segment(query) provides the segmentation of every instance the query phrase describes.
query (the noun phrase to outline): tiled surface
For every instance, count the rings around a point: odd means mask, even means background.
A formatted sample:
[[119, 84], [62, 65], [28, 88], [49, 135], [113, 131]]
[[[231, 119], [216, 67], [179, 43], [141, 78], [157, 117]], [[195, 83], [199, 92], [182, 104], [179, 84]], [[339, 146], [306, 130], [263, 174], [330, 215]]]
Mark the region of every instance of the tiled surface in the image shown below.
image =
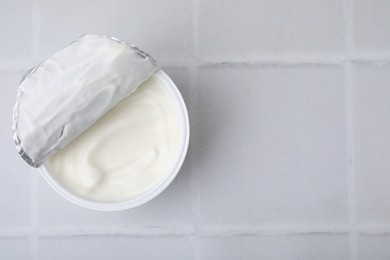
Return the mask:
[[385, 260], [390, 259], [390, 236], [385, 234], [381, 234], [383, 235], [366, 235], [360, 236], [358, 241], [359, 249], [359, 260]]
[[0, 62], [5, 63], [11, 63], [29, 60], [32, 56], [32, 31], [31, 27], [32, 19], [32, 5], [30, 0], [16, 0], [11, 2], [3, 0], [0, 3], [0, 44], [1, 49], [0, 54]]
[[[219, 259], [388, 259], [390, 244], [390, 174], [390, 101], [390, 2], [385, 0], [365, 0], [219, 1], [167, 1], [88, 1], [0, 0], [0, 161], [1, 165], [0, 200], [0, 259]], [[189, 109], [191, 128], [190, 150], [183, 168], [174, 182], [157, 198], [143, 206], [123, 212], [95, 212], [78, 207], [61, 198], [44, 182], [37, 171], [27, 166], [16, 153], [11, 137], [11, 115], [18, 82], [29, 63], [41, 60], [83, 33], [96, 33], [110, 35], [136, 44], [154, 56], [178, 85]]]
[[22, 161], [16, 151], [12, 137], [11, 122], [13, 106], [16, 98], [16, 87], [22, 75], [21, 73], [0, 73], [0, 79], [1, 83], [0, 92], [0, 121], [1, 119], [0, 135], [2, 138], [0, 148], [1, 168], [0, 172], [2, 177], [0, 184], [0, 229], [21, 228], [29, 227], [30, 223], [30, 193], [32, 169]]
[[390, 23], [389, 16], [390, 18], [390, 2], [386, 0], [353, 0], [353, 9], [354, 13], [353, 20], [353, 31], [355, 43], [356, 55], [361, 56], [373, 55], [379, 58], [384, 56], [388, 58], [390, 55], [390, 35], [389, 31]]
[[246, 226], [254, 226], [268, 224], [282, 225], [289, 224], [309, 225], [326, 224], [342, 224], [348, 222], [347, 201], [347, 175], [345, 129], [344, 78], [342, 66], [321, 66], [317, 67], [305, 66], [265, 66], [258, 68], [200, 68], [198, 85], [199, 93], [198, 100], [199, 148], [196, 152], [196, 161], [200, 163], [194, 173], [199, 175], [200, 189], [201, 223], [205, 225]]
[[356, 162], [358, 206], [358, 220], [363, 224], [369, 225], [390, 224], [390, 180], [389, 176], [390, 170], [390, 162], [389, 158], [390, 148], [390, 66], [376, 66], [358, 65], [354, 67], [355, 91], [354, 95], [355, 107], [354, 125], [355, 129]]
[[299, 259], [343, 260], [348, 259], [349, 254], [348, 237], [344, 235], [292, 235], [288, 236], [252, 236], [230, 237], [206, 237], [201, 239], [201, 255], [203, 259], [222, 259], [227, 260], [244, 259], [248, 260], [263, 259], [276, 259], [280, 260]]
[[258, 57], [274, 58], [279, 57], [294, 57], [302, 55], [318, 57], [341, 55], [344, 49], [343, 2], [336, 0], [322, 0], [316, 1], [304, 0], [280, 1], [266, 0], [254, 1], [250, 0], [238, 1], [230, 1], [218, 0], [214, 1], [200, 0], [199, 7], [199, 45], [201, 56], [206, 59], [210, 57], [229, 60], [236, 57], [252, 59]]
[[126, 237], [118, 236], [110, 237], [78, 236], [65, 238], [61, 237], [55, 238], [43, 238], [38, 241], [38, 259], [49, 259], [53, 260], [62, 259], [72, 259], [76, 260], [91, 259], [146, 259], [193, 259], [190, 240], [184, 237], [152, 237], [148, 238], [142, 237]]
[[0, 259], [24, 260], [26, 260], [32, 259], [30, 252], [30, 243], [28, 238], [10, 237], [8, 238], [0, 237]]

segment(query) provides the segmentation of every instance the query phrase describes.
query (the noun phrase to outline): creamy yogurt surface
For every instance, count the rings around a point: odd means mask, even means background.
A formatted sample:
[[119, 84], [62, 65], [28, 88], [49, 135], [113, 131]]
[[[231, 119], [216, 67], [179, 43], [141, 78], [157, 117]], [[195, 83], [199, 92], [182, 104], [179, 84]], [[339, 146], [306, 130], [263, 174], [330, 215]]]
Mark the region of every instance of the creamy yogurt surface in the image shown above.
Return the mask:
[[63, 187], [71, 192], [84, 198], [101, 202], [117, 202], [134, 198], [144, 193], [154, 186], [159, 184], [164, 178], [178, 155], [182, 131], [180, 124], [179, 113], [175, 101], [168, 91], [163, 82], [155, 74], [148, 79], [137, 90], [108, 112], [99, 120], [64, 148], [49, 158], [45, 165], [53, 176]]

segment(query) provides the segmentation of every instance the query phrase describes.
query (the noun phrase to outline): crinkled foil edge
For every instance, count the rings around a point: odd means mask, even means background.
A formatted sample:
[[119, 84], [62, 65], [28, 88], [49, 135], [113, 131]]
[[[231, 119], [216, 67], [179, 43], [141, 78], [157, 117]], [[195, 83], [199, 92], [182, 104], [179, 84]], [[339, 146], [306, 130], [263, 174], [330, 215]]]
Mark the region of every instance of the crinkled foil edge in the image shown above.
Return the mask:
[[23, 84], [30, 76], [34, 74], [34, 73], [42, 62], [36, 66], [29, 70], [27, 72], [22, 78], [20, 82], [18, 87], [16, 101], [15, 105], [13, 109], [12, 124], [13, 137], [15, 144], [16, 148], [23, 159], [31, 166], [35, 167], [39, 167], [41, 165], [40, 164], [33, 161], [23, 149], [20, 138], [19, 137], [17, 133], [18, 126], [17, 121], [18, 123], [18, 115], [20, 100], [24, 93], [23, 89], [22, 88]]
[[[18, 116], [20, 101], [24, 93], [23, 89], [23, 85], [26, 80], [33, 75], [40, 66], [42, 64], [47, 60], [45, 59], [34, 67], [27, 71], [20, 81], [19, 86], [17, 92], [16, 102], [13, 109], [12, 122], [12, 126], [13, 138], [16, 148], [18, 152], [25, 161], [31, 166], [37, 168], [41, 166], [43, 162], [34, 162], [28, 155], [24, 150], [22, 146], [22, 142], [19, 137], [17, 133], [18, 126], [17, 121], [18, 123]], [[152, 56], [138, 48], [137, 46], [129, 44], [116, 38], [102, 35], [94, 35], [107, 39], [123, 44], [127, 46], [138, 54], [143, 59], [147, 60], [155, 66], [156, 66], [156, 71], [159, 67], [159, 66], [155, 59]], [[84, 34], [77, 39], [71, 42], [63, 48], [61, 50], [69, 46], [70, 45], [79, 41], [84, 37], [92, 34]]]

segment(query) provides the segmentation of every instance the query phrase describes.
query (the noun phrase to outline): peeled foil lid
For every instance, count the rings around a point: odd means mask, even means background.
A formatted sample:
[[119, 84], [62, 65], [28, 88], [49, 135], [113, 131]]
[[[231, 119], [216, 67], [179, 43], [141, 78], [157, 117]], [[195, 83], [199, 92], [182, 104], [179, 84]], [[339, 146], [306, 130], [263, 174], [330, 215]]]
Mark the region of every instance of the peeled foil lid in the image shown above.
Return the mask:
[[57, 151], [63, 148], [92, 125], [111, 109], [132, 93], [158, 69], [156, 61], [148, 54], [135, 47], [117, 39], [98, 35], [83, 35], [55, 54], [28, 71], [23, 77], [19, 85], [16, 103], [13, 112], [13, 138], [17, 149], [22, 158], [31, 166], [38, 167]]

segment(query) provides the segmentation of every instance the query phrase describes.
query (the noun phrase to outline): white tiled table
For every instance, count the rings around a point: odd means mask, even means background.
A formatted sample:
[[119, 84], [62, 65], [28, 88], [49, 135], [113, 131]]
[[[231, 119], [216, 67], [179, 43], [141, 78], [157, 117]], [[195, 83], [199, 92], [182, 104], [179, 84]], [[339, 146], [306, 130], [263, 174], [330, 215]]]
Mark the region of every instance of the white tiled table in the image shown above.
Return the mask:
[[[0, 161], [1, 165], [0, 198], [0, 259], [304, 259], [340, 259], [383, 260], [390, 259], [390, 0], [259, 0], [227, 1], [219, 0], [167, 1], [91, 1], [0, 0]], [[192, 134], [188, 156], [179, 175], [164, 193], [146, 205], [128, 211], [107, 213], [92, 211], [73, 205], [56, 194], [42, 179], [40, 175], [21, 160], [13, 145], [11, 130], [11, 115], [19, 80], [27, 69], [85, 32], [114, 36], [137, 45], [154, 56], [178, 85], [189, 108]]]

